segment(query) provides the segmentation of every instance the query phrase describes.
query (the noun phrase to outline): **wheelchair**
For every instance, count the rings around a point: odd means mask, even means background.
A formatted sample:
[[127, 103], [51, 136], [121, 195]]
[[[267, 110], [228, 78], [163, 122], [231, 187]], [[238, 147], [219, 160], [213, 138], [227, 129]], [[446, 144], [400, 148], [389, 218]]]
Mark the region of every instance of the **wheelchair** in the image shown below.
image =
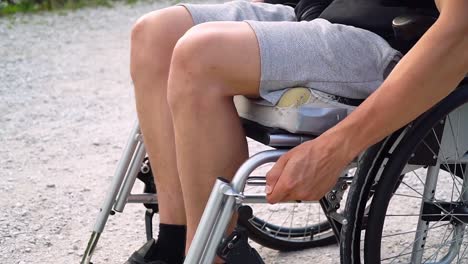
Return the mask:
[[[239, 232], [226, 236], [225, 232], [234, 213], [238, 211], [238, 225], [244, 228], [250, 238], [262, 245], [279, 250], [296, 250], [335, 243], [340, 243], [341, 263], [453, 263], [468, 263], [468, 245], [463, 248], [464, 231], [468, 218], [468, 174], [468, 82], [466, 77], [455, 91], [434, 107], [409, 124], [373, 146], [356, 158], [342, 174], [335, 187], [318, 202], [292, 201], [273, 209], [266, 203], [264, 194], [265, 176], [252, 175], [256, 169], [266, 164], [274, 162], [289, 149], [314, 138], [346, 117], [362, 101], [327, 94], [303, 88], [290, 89], [281, 99], [277, 106], [269, 106], [260, 101], [239, 96], [235, 98], [236, 107], [242, 120], [247, 137], [273, 148], [253, 155], [239, 168], [231, 181], [221, 178], [216, 180], [191, 246], [184, 263], [211, 263], [217, 254], [221, 256], [228, 254], [238, 240]], [[158, 211], [156, 190], [152, 176], [152, 168], [148, 161], [138, 124], [135, 124], [116, 171], [111, 187], [101, 208], [81, 263], [89, 263], [109, 216], [117, 212], [122, 212], [127, 203], [143, 203], [147, 209], [145, 217], [147, 239], [152, 239], [152, 217]], [[432, 18], [412, 16], [394, 19], [394, 29], [398, 48], [405, 53], [433, 22]], [[144, 194], [131, 194], [132, 188], [138, 178], [145, 183]], [[279, 223], [274, 223], [271, 215], [286, 212]]]
[[[239, 169], [238, 173], [243, 179], [238, 188], [242, 190], [242, 195], [238, 195], [231, 189], [225, 191], [232, 194], [236, 201], [242, 201], [243, 206], [239, 208], [238, 222], [247, 232], [249, 238], [268, 248], [285, 251], [297, 250], [338, 243], [327, 216], [332, 214], [331, 209], [325, 214], [322, 203], [312, 202], [294, 202], [276, 205], [269, 205], [266, 201], [264, 190], [266, 180], [264, 176], [267, 168], [259, 168], [264, 164], [273, 162], [289, 149], [313, 138], [311, 134], [291, 133], [283, 129], [272, 128], [253, 122], [254, 118], [247, 119], [247, 114], [253, 114], [263, 120], [278, 120], [278, 110], [285, 116], [287, 121], [282, 126], [293, 126], [305, 119], [317, 123], [324, 123], [321, 127], [313, 126], [314, 134], [320, 134], [343, 118], [354, 108], [342, 103], [337, 102], [334, 97], [319, 92], [311, 93], [307, 88], [297, 88], [289, 91], [283, 96], [275, 110], [270, 106], [264, 105], [262, 101], [254, 101], [241, 96], [235, 98], [236, 106], [240, 115], [246, 117], [242, 119], [247, 136], [273, 149], [263, 151], [253, 156]], [[109, 216], [122, 211], [128, 203], [142, 203], [146, 207], [145, 220], [147, 241], [153, 237], [152, 228], [152, 221], [154, 214], [158, 212], [157, 194], [152, 171], [157, 168], [152, 168], [147, 157], [139, 126], [135, 124], [120, 159], [109, 191], [101, 208], [85, 253], [81, 263], [89, 263]], [[334, 195], [329, 197], [334, 205], [326, 205], [336, 211], [340, 208], [340, 201], [347, 188], [350, 177], [343, 177], [342, 181], [336, 186]], [[144, 183], [143, 193], [133, 195], [132, 190], [137, 178]], [[307, 107], [301, 110], [294, 105], [301, 105], [307, 102]], [[297, 126], [297, 130], [306, 131], [312, 128]], [[222, 207], [227, 206], [218, 198], [217, 205]], [[219, 181], [227, 185], [225, 180], [219, 179], [214, 186], [219, 186]], [[258, 167], [257, 172], [264, 175], [251, 175]], [[214, 208], [209, 200], [206, 208]], [[305, 216], [300, 214], [301, 211], [307, 212]], [[326, 105], [330, 109], [323, 109]]]

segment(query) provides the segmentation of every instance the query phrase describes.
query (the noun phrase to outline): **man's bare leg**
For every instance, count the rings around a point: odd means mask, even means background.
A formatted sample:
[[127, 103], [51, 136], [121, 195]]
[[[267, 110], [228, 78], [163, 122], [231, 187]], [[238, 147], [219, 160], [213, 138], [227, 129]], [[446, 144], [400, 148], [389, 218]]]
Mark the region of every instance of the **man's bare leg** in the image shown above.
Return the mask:
[[155, 174], [155, 179], [158, 192], [160, 223], [185, 225], [186, 221], [184, 205], [177, 169], [176, 161], [172, 119], [170, 115], [166, 98], [169, 69], [173, 49], [178, 40], [193, 24], [191, 17], [184, 7], [172, 7], [150, 13], [142, 17], [135, 25], [132, 32], [131, 51], [131, 73], [135, 88], [136, 103], [140, 127], [142, 131], [145, 145]]
[[248, 150], [244, 133], [232, 100], [233, 95], [240, 94], [252, 96], [258, 96], [258, 91], [260, 75], [260, 62], [258, 44], [254, 33], [248, 24], [243, 22], [211, 22], [196, 26], [187, 32], [177, 43], [172, 60], [168, 86], [168, 99], [174, 123], [177, 159], [179, 174], [181, 180], [187, 218], [187, 250], [194, 235], [215, 179], [219, 176], [231, 178], [240, 165], [248, 157]]

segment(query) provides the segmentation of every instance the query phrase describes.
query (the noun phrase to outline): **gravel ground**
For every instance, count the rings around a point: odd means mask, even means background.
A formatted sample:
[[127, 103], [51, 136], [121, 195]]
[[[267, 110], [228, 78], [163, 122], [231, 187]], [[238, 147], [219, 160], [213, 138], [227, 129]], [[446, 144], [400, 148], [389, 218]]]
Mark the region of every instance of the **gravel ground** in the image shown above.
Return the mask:
[[[129, 34], [133, 22], [141, 15], [149, 11], [169, 6], [170, 2], [140, 3], [131, 6], [119, 5], [112, 8], [83, 9], [75, 12], [58, 12], [0, 18], [0, 156], [0, 263], [6, 264], [27, 263], [78, 263], [86, 245], [98, 209], [103, 199], [135, 116], [132, 87], [128, 71]], [[144, 242], [143, 206], [130, 204], [123, 213], [111, 217], [95, 253], [95, 263], [123, 263], [129, 254]], [[309, 263], [312, 258], [315, 263], [338, 263], [338, 248], [333, 246], [294, 253], [281, 253], [255, 245], [267, 263]], [[258, 145], [251, 144], [253, 152], [259, 149]]]

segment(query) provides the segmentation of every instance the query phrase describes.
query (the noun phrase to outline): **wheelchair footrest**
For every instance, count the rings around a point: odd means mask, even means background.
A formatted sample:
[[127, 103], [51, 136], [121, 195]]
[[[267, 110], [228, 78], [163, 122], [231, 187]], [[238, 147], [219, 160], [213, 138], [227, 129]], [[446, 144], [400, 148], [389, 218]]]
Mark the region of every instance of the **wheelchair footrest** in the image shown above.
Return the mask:
[[222, 258], [228, 264], [240, 263], [247, 264], [265, 264], [258, 252], [248, 244], [248, 239], [247, 230], [241, 226], [237, 226], [233, 232], [225, 239], [218, 249], [218, 256]]

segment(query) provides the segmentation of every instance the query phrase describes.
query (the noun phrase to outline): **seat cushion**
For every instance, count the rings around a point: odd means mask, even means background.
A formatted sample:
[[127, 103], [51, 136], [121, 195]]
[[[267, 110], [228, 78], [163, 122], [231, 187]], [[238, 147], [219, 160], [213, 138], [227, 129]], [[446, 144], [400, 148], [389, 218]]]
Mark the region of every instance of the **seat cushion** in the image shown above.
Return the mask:
[[307, 88], [298, 87], [289, 89], [283, 95], [276, 105], [272, 105], [267, 101], [260, 99], [253, 99], [242, 96], [236, 96], [234, 100], [239, 116], [267, 127], [278, 128], [283, 129], [289, 132], [299, 134], [319, 135], [336, 124], [347, 116], [356, 107], [339, 102], [335, 96]]

